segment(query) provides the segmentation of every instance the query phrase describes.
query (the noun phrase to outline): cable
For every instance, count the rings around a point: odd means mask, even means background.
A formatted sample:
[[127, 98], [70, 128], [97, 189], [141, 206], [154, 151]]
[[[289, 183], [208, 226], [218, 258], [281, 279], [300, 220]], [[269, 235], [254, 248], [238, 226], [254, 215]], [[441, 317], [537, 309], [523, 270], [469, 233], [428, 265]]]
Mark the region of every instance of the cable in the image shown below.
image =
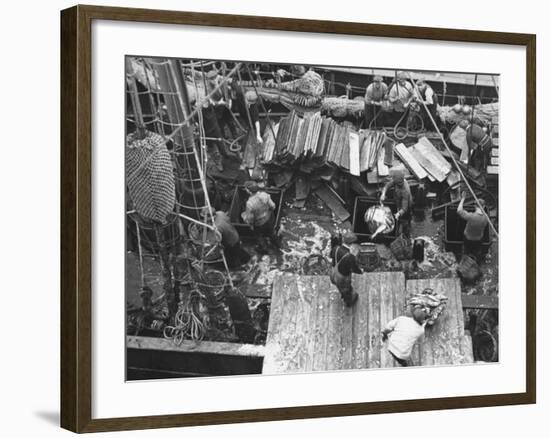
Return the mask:
[[[478, 198], [475, 194], [473, 190], [461, 169], [456, 160], [451, 150], [440, 131], [432, 115], [429, 111], [424, 101], [420, 99], [422, 104], [428, 115], [439, 136], [447, 150], [456, 168], [473, 197], [476, 203], [487, 219], [490, 226], [493, 231], [498, 239], [499, 235], [495, 227], [488, 215], [482, 207]], [[409, 74], [409, 79], [410, 79], [417, 93], [420, 94], [417, 84]]]

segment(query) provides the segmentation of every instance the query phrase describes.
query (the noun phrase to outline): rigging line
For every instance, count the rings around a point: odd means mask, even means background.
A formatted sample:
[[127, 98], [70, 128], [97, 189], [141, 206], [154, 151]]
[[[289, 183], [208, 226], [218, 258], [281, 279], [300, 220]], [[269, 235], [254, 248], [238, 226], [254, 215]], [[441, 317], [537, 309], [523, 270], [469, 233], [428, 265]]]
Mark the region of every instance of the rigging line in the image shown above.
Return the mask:
[[139, 225], [138, 221], [134, 217], [134, 221], [136, 226], [137, 235], [138, 251], [140, 269], [141, 283], [142, 289], [145, 285], [144, 274], [143, 261], [143, 257], [141, 243], [141, 234]]
[[[499, 236], [498, 232], [493, 223], [486, 212], [481, 206], [478, 198], [475, 194], [470, 184], [466, 178], [460, 167], [457, 162], [450, 148], [445, 140], [436, 123], [423, 100], [421, 102], [429, 117], [437, 132], [448, 152], [457, 170], [458, 171], [473, 197], [476, 203], [479, 207], [487, 219], [490, 226], [493, 231], [498, 238]], [[419, 89], [416, 83], [412, 77], [409, 77], [414, 87], [416, 92], [419, 93]]]
[[[266, 117], [268, 121], [268, 124], [272, 133], [274, 139], [276, 139], [276, 137], [271, 120], [263, 102], [259, 94], [255, 84], [253, 81], [253, 86], [258, 99], [263, 110], [266, 114]], [[250, 76], [251, 74], [250, 68], [248, 64], [245, 64], [247, 70], [249, 74]], [[258, 135], [260, 134], [259, 132]]]
[[[252, 131], [254, 128], [252, 122], [252, 121], [248, 106], [246, 102], [246, 97], [244, 93], [243, 94], [243, 98], [245, 106], [245, 111], [247, 116], [247, 120], [250, 128]], [[240, 71], [241, 70], [237, 71], [237, 75], [240, 83], [242, 82]], [[241, 90], [242, 92], [242, 87]]]
[[[187, 180], [183, 174], [182, 178], [186, 181], [191, 183], [191, 192], [193, 200], [194, 205], [198, 207], [197, 197], [196, 197], [194, 180], [193, 176], [191, 163], [189, 159], [187, 151], [187, 147], [185, 144], [183, 133], [180, 136], [182, 144], [180, 145], [181, 149], [185, 151], [184, 157], [185, 161], [186, 169], [182, 170], [187, 173]], [[183, 103], [182, 98], [183, 97], [179, 96], [179, 102], [181, 106], [181, 112], [183, 117], [185, 118], [185, 114], [183, 110]], [[170, 75], [174, 81], [176, 81], [175, 76], [174, 70], [171, 68], [173, 64], [169, 64], [170, 68]], [[172, 89], [172, 85], [170, 81], [170, 89]], [[197, 162], [197, 167], [199, 164]], [[194, 137], [193, 142], [194, 144]]]
[[[199, 162], [196, 163], [200, 173], [201, 185], [202, 183], [205, 197], [205, 202], [208, 209], [214, 230], [221, 236], [221, 235], [215, 223], [214, 215], [206, 186], [206, 181], [205, 177], [206, 171], [206, 165], [207, 159], [205, 134], [204, 129], [204, 122], [201, 112], [198, 112], [199, 122], [200, 139], [201, 149], [204, 153], [204, 170], [199, 167]], [[221, 252], [223, 261], [231, 287], [234, 287], [232, 281], [223, 246], [221, 246]], [[193, 151], [195, 152], [196, 160], [198, 160], [198, 154], [195, 147], [193, 147]], [[204, 256], [201, 262], [204, 263]], [[202, 69], [202, 62], [201, 64], [201, 71]], [[196, 89], [196, 82], [194, 81]], [[204, 251], [204, 244], [203, 249]]]

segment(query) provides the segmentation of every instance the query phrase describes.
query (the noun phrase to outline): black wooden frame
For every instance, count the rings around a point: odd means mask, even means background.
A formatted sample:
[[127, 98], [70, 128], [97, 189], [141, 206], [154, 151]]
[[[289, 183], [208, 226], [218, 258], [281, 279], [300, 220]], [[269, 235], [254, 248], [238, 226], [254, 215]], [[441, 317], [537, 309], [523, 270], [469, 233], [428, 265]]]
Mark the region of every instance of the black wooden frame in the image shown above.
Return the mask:
[[[536, 161], [536, 35], [525, 34], [340, 22], [264, 17], [89, 6], [76, 6], [61, 12], [61, 291], [61, 427], [77, 432], [87, 432], [278, 420], [446, 409], [536, 403]], [[91, 140], [91, 25], [93, 20], [108, 20], [293, 31], [385, 37], [517, 45], [526, 47], [527, 109], [527, 207], [526, 282], [527, 318], [526, 323], [526, 391], [522, 393], [344, 404], [172, 415], [92, 419], [92, 373], [91, 352], [92, 348], [91, 299], [91, 189], [92, 173]]]

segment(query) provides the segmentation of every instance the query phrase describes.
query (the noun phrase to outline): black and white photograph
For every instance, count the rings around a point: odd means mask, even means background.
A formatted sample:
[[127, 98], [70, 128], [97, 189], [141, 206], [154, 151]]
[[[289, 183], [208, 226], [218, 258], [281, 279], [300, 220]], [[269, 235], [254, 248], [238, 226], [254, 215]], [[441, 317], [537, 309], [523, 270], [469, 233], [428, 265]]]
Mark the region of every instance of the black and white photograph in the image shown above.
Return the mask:
[[140, 380], [262, 374], [266, 375], [407, 367], [478, 366], [499, 361], [499, 74], [408, 69], [406, 65], [361, 67], [333, 65], [274, 64], [260, 61], [174, 58], [128, 55], [125, 59], [125, 150], [126, 205], [122, 206], [126, 231], [125, 294], [126, 380]]

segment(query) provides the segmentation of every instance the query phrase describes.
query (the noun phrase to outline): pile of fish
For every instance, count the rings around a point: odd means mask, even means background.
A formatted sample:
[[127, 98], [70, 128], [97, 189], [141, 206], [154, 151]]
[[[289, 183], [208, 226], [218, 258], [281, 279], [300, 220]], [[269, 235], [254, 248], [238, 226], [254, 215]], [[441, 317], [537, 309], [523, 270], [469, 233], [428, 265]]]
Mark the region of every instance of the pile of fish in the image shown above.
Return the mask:
[[374, 239], [379, 234], [387, 234], [392, 232], [395, 227], [395, 219], [389, 207], [388, 207], [381, 204], [372, 206], [367, 210], [364, 216], [364, 219], [372, 235], [371, 239]]
[[411, 310], [418, 309], [423, 310], [427, 316], [426, 325], [433, 325], [445, 309], [448, 299], [446, 296], [436, 293], [432, 288], [426, 288], [420, 293], [414, 294], [408, 298], [407, 303]]

